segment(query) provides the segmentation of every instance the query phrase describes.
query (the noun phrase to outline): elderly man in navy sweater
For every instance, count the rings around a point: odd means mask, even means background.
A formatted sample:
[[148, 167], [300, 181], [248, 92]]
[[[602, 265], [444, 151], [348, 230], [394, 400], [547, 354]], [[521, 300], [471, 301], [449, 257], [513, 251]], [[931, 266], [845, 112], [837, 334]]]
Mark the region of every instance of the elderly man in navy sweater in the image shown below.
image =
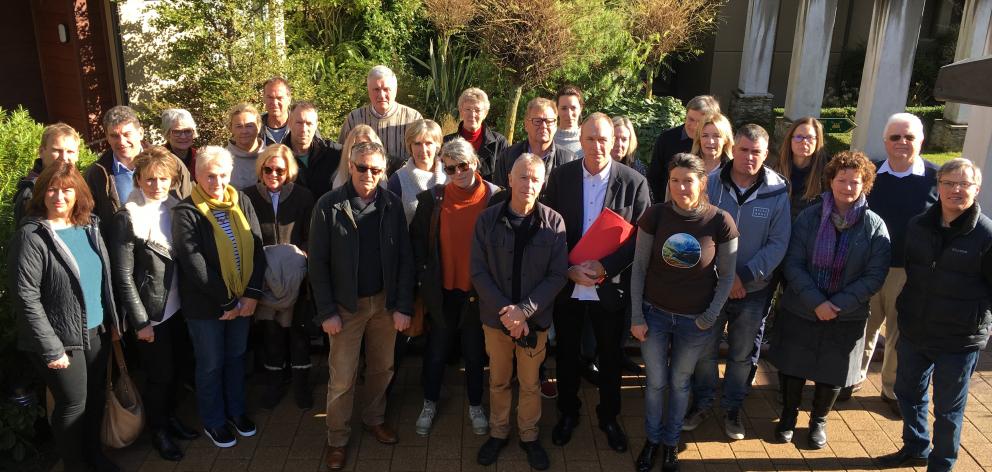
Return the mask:
[[910, 219], [926, 210], [937, 201], [937, 167], [920, 156], [923, 139], [923, 126], [918, 117], [908, 113], [896, 113], [889, 118], [883, 136], [887, 157], [884, 161], [876, 162], [877, 174], [874, 186], [867, 200], [869, 207], [882, 217], [888, 229], [892, 244], [892, 257], [889, 271], [882, 289], [870, 299], [870, 315], [866, 330], [866, 343], [861, 366], [861, 382], [841, 392], [839, 400], [846, 400], [863, 385], [881, 326], [885, 324], [885, 351], [881, 375], [882, 385], [881, 398], [888, 403], [894, 414], [900, 415], [895, 398], [894, 387], [896, 378], [897, 358], [896, 344], [899, 337], [897, 318], [896, 300], [906, 281], [904, 265], [907, 227]]

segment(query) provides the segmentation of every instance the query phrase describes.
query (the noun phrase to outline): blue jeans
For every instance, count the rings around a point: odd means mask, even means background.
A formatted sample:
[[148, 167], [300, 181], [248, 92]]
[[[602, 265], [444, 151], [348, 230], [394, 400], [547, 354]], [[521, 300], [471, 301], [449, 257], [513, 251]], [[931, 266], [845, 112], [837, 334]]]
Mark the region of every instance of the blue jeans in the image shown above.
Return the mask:
[[[645, 302], [643, 310], [648, 329], [646, 338], [641, 347], [646, 369], [647, 386], [645, 396], [645, 426], [647, 439], [654, 443], [661, 443], [668, 446], [677, 446], [684, 418], [688, 407], [691, 377], [697, 361], [711, 342], [715, 332], [713, 328], [701, 330], [696, 326], [693, 318], [671, 314]], [[669, 386], [668, 411], [663, 420], [663, 394], [665, 386]]]
[[212, 320], [186, 319], [196, 359], [195, 375], [197, 404], [202, 423], [207, 428], [218, 428], [225, 424], [227, 416], [235, 417], [245, 415], [245, 376], [244, 355], [246, 350], [250, 321], [248, 317], [239, 317], [229, 321]]
[[904, 338], [900, 338], [896, 347], [899, 359], [894, 389], [904, 421], [903, 434], [904, 449], [918, 456], [925, 456], [930, 446], [930, 436], [927, 423], [928, 399], [928, 388], [932, 379], [935, 417], [932, 450], [929, 455], [927, 472], [950, 471], [955, 463], [960, 445], [960, 437], [970, 381], [979, 357], [979, 351], [947, 352], [917, 348]]
[[739, 409], [749, 390], [750, 372], [758, 358], [755, 350], [756, 340], [763, 329], [768, 309], [768, 303], [771, 291], [766, 288], [749, 294], [744, 299], [728, 299], [714, 325], [714, 330], [717, 334], [696, 366], [692, 381], [694, 408], [700, 410], [709, 408], [714, 401], [716, 387], [719, 377], [718, 362], [720, 335], [727, 326], [729, 348], [725, 372], [721, 406], [728, 411]]

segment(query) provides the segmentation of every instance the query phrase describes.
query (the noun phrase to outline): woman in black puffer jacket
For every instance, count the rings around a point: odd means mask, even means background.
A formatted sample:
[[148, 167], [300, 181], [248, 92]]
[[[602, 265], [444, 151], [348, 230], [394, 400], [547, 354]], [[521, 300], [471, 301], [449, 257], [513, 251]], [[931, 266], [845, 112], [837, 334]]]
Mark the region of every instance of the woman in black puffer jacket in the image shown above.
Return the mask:
[[10, 281], [18, 334], [18, 347], [28, 353], [55, 399], [51, 423], [57, 451], [63, 461], [65, 471], [115, 471], [119, 469], [101, 452], [100, 431], [105, 405], [105, 387], [111, 331], [122, 331], [115, 310], [107, 252], [99, 230], [98, 219], [92, 215], [93, 199], [81, 175], [72, 164], [51, 165], [43, 171], [36, 182], [34, 195], [29, 202], [25, 220], [13, 239], [9, 255]]

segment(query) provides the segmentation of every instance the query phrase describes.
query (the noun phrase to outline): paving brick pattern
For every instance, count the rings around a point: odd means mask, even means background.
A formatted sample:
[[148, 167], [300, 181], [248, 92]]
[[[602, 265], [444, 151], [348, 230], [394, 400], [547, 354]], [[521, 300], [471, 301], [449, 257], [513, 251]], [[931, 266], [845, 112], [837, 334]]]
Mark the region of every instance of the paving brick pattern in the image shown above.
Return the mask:
[[[769, 365], [761, 363], [754, 388], [743, 406], [743, 420], [748, 434], [743, 441], [726, 440], [718, 415], [710, 418], [693, 432], [683, 434], [684, 451], [679, 454], [683, 471], [804, 471], [875, 470], [873, 458], [896, 450], [900, 442], [901, 424], [879, 398], [879, 363], [873, 364], [869, 384], [850, 401], [839, 403], [828, 419], [829, 447], [819, 451], [807, 450], [805, 436], [812, 387], [808, 387], [793, 444], [782, 445], [771, 442], [778, 414], [776, 375]], [[484, 467], [475, 464], [476, 451], [486, 438], [474, 435], [469, 425], [462, 377], [455, 367], [449, 367], [441, 401], [442, 405], [432, 435], [419, 438], [412, 429], [421, 406], [422, 393], [419, 387], [420, 357], [411, 357], [404, 362], [390, 401], [387, 423], [397, 427], [401, 439], [397, 446], [381, 445], [358, 426], [348, 448], [347, 471], [528, 471], [525, 453], [516, 445], [515, 435], [494, 466]], [[185, 459], [177, 463], [163, 461], [150, 445], [147, 435], [131, 447], [111, 453], [124, 470], [145, 472], [212, 471], [252, 472], [273, 471], [304, 472], [327, 470], [323, 463], [325, 443], [322, 403], [326, 384], [326, 359], [315, 361], [314, 383], [318, 407], [308, 412], [300, 412], [287, 397], [273, 412], [257, 409], [257, 387], [251, 387], [249, 405], [259, 433], [251, 438], [240, 438], [237, 447], [221, 450], [204, 438], [184, 444]], [[630, 471], [644, 439], [643, 416], [643, 378], [632, 376], [624, 379], [622, 422], [630, 440], [630, 451], [621, 455], [608, 448], [605, 437], [595, 426], [596, 391], [584, 383], [582, 393], [584, 416], [570, 444], [560, 448], [551, 445], [550, 434], [557, 416], [553, 399], [544, 401], [540, 436], [551, 457], [552, 471]], [[956, 471], [992, 471], [992, 356], [984, 352], [972, 381]], [[191, 394], [182, 403], [180, 414], [191, 425], [197, 424]]]

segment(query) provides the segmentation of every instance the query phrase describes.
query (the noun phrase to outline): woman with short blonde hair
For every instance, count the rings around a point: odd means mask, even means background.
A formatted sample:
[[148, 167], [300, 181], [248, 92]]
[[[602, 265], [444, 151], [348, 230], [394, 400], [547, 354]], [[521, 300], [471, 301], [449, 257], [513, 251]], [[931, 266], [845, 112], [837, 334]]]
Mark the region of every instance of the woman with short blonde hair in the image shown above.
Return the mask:
[[439, 184], [443, 184], [448, 180], [442, 170], [438, 153], [441, 148], [442, 140], [441, 127], [433, 120], [422, 119], [414, 122], [407, 126], [405, 136], [406, 146], [411, 158], [387, 180], [387, 188], [398, 196], [403, 203], [408, 225], [413, 218], [417, 205], [417, 195]]
[[241, 190], [255, 184], [257, 180], [255, 165], [258, 155], [264, 145], [262, 140], [259, 136], [259, 130], [261, 126], [260, 113], [253, 105], [246, 103], [240, 103], [229, 109], [227, 125], [232, 136], [226, 148], [233, 158], [233, 168], [230, 178], [230, 184], [237, 189]]
[[504, 136], [489, 127], [485, 122], [490, 110], [490, 103], [488, 95], [481, 89], [473, 87], [463, 91], [458, 100], [458, 107], [460, 120], [458, 130], [444, 137], [442, 141], [446, 143], [460, 136], [470, 143], [478, 156], [479, 162], [478, 167], [483, 179], [491, 180], [496, 158], [508, 145]]

